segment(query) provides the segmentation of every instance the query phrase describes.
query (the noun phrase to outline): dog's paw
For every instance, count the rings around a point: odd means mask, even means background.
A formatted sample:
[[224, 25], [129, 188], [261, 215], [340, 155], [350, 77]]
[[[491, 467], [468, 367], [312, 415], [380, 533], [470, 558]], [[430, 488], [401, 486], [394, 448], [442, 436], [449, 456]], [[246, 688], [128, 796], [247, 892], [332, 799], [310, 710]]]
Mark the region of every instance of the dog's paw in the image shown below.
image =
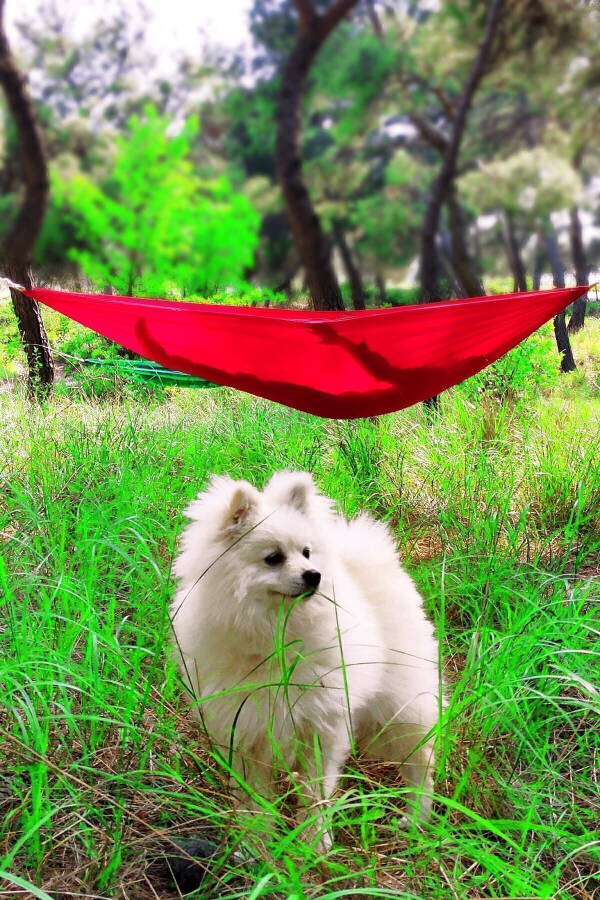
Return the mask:
[[322, 834], [316, 846], [317, 851], [325, 855], [330, 851], [333, 845], [333, 836], [329, 830], [325, 830]]
[[398, 830], [407, 831], [416, 827], [423, 827], [429, 822], [431, 815], [431, 810], [430, 806], [413, 808], [409, 806], [405, 814], [399, 817], [397, 821]]

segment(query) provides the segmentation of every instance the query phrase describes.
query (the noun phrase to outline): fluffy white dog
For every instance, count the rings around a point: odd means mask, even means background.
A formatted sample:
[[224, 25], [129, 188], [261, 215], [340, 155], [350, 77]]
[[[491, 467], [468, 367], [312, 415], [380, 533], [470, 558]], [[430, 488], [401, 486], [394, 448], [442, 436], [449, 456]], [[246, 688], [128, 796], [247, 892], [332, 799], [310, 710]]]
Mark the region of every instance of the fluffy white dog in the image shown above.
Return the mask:
[[437, 642], [414, 584], [401, 567], [388, 528], [364, 514], [349, 522], [334, 513], [331, 501], [319, 494], [309, 473], [276, 472], [261, 493], [249, 483], [216, 476], [185, 512], [189, 520], [173, 570], [179, 585], [171, 610], [177, 655], [184, 680], [215, 749], [229, 762], [239, 792], [272, 797], [278, 775], [287, 773], [297, 778], [304, 804], [309, 811], [331, 797], [349, 754], [356, 748], [367, 755], [396, 763], [410, 788], [409, 807], [421, 822], [430, 816], [435, 730], [441, 708]]

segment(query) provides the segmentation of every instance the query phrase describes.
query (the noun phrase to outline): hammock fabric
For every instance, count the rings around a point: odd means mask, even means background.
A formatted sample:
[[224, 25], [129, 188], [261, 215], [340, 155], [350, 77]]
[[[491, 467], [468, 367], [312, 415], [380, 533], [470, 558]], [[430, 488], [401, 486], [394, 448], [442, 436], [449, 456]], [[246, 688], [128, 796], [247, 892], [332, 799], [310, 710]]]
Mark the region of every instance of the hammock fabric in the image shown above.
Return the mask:
[[581, 286], [572, 288], [492, 296], [387, 309], [339, 312], [322, 312], [236, 307], [65, 292], [36, 287], [24, 293], [125, 347], [165, 367], [225, 385], [323, 417], [351, 419], [376, 415], [404, 408], [442, 392], [493, 362], [589, 290]]

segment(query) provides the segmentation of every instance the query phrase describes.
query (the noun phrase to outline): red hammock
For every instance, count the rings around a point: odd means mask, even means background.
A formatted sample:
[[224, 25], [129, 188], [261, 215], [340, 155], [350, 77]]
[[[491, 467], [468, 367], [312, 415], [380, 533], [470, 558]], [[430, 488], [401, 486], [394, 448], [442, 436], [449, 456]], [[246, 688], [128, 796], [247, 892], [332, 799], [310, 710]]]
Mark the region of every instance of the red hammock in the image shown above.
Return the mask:
[[589, 290], [582, 286], [574, 288], [492, 296], [387, 309], [339, 312], [320, 312], [236, 307], [65, 292], [38, 287], [23, 292], [125, 347], [164, 366], [257, 395], [313, 414], [333, 418], [357, 418], [381, 414], [404, 408], [439, 393], [489, 365]]

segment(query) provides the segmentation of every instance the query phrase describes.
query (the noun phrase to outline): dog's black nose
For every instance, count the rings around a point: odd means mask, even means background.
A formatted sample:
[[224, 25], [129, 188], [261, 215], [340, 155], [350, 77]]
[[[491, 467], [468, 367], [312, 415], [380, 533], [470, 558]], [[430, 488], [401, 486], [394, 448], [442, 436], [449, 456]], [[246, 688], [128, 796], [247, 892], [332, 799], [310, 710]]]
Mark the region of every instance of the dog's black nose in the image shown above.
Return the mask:
[[313, 569], [304, 571], [302, 576], [304, 582], [308, 587], [312, 589], [316, 589], [320, 583], [321, 577], [321, 573]]

